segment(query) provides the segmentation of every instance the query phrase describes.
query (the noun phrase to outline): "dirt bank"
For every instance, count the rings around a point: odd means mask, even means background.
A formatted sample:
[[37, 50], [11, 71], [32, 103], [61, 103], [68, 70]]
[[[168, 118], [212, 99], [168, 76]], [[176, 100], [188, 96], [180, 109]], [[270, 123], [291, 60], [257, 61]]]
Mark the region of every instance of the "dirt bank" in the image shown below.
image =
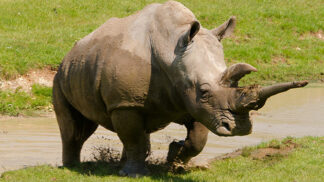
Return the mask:
[[26, 92], [30, 92], [33, 84], [37, 84], [46, 86], [51, 87], [52, 85], [53, 79], [56, 73], [56, 71], [49, 68], [43, 68], [45, 69], [41, 69], [33, 70], [24, 75], [22, 75], [17, 78], [13, 80], [1, 80], [0, 78], [0, 90], [10, 90], [14, 91], [18, 89], [20, 89]]

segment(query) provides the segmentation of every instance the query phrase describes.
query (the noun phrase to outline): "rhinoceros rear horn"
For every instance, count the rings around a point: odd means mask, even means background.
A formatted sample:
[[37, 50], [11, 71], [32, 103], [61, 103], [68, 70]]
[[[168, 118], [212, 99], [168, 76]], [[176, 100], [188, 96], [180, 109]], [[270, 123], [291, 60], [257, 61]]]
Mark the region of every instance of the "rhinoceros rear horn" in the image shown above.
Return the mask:
[[252, 72], [256, 72], [257, 70], [256, 68], [248, 64], [244, 63], [238, 63], [231, 66], [224, 71], [222, 77], [220, 81], [221, 85], [228, 87], [237, 87], [238, 85], [238, 81], [247, 74], [251, 73]]

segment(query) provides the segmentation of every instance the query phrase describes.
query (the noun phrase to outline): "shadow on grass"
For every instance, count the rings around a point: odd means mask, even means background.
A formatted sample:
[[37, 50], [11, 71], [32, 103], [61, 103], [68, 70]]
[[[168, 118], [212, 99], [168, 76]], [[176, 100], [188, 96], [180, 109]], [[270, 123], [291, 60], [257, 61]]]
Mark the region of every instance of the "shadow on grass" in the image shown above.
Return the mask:
[[[213, 161], [221, 160], [229, 158], [234, 158], [239, 156], [248, 157], [254, 160], [258, 160], [266, 162], [270, 164], [276, 162], [281, 159], [287, 155], [296, 148], [299, 147], [299, 144], [295, 143], [292, 138], [287, 138], [281, 141], [274, 140], [264, 144], [261, 144], [258, 146], [244, 148], [215, 158]], [[124, 163], [120, 162], [121, 159], [121, 155], [118, 151], [113, 149], [109, 147], [95, 147], [95, 151], [93, 154], [93, 162], [84, 162], [74, 167], [67, 168], [83, 175], [106, 177], [107, 176], [112, 176], [119, 177], [119, 171], [122, 167]], [[193, 166], [174, 163], [171, 164], [166, 162], [165, 158], [160, 158], [149, 156], [146, 162], [147, 167], [151, 173], [148, 177], [153, 180], [172, 181], [196, 181], [196, 179], [191, 179], [186, 176], [184, 178], [184, 174], [188, 174], [196, 169], [202, 169], [195, 166]]]
[[[68, 168], [68, 169], [79, 173], [83, 175], [96, 176], [104, 177], [108, 176], [123, 177], [119, 175], [119, 170], [123, 167], [123, 162], [121, 162], [121, 153], [117, 150], [108, 146], [97, 146], [93, 147], [94, 151], [92, 154], [93, 161], [89, 162], [83, 162], [75, 166], [71, 167], [58, 167], [61, 168]], [[149, 155], [146, 161], [146, 166], [150, 172], [149, 178], [153, 180], [174, 181], [197, 181], [195, 180], [187, 179], [183, 179], [183, 175], [189, 173], [195, 169], [182, 164], [175, 163], [169, 164], [164, 158], [160, 156], [160, 157]]]
[[[80, 164], [76, 166], [72, 167], [58, 167], [62, 169], [66, 168], [72, 171], [74, 171], [83, 175], [94, 176], [101, 176], [99, 177], [112, 176], [124, 178], [118, 174], [119, 170], [121, 169], [122, 165], [118, 160], [118, 162], [114, 161], [96, 161], [92, 162], [83, 162]], [[169, 164], [161, 162], [157, 163], [152, 163], [152, 161], [148, 161], [147, 166], [151, 173], [148, 177], [152, 179], [152, 180], [175, 181], [197, 181], [195, 180], [186, 178], [184, 180], [183, 175], [191, 172], [191, 170], [185, 169], [181, 167], [176, 169], [178, 171], [175, 171], [174, 166], [170, 166]]]

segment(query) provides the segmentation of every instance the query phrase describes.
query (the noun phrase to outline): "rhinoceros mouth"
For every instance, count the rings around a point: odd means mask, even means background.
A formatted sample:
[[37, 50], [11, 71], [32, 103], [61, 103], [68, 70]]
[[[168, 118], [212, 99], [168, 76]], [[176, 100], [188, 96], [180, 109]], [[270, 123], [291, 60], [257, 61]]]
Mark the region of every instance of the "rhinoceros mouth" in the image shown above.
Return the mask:
[[220, 136], [238, 136], [247, 135], [251, 133], [252, 125], [252, 121], [250, 120], [249, 113], [239, 114], [234, 113], [231, 111], [227, 110], [223, 110], [221, 113], [216, 115], [217, 120], [218, 124], [215, 130], [215, 134], [216, 134]]
[[228, 127], [224, 126], [220, 126], [215, 130], [217, 131], [217, 135], [222, 136], [232, 136], [232, 132]]

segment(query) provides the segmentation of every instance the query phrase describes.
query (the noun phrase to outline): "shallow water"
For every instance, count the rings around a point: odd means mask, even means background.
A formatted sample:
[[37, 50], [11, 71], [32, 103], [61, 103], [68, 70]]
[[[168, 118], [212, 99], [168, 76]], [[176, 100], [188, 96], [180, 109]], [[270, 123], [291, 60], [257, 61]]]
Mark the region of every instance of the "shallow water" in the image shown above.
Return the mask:
[[[321, 85], [300, 89], [296, 89], [280, 94], [269, 99], [264, 107], [258, 111], [251, 114], [254, 121], [253, 133], [247, 136], [229, 137], [218, 137], [210, 132], [207, 145], [201, 154], [193, 160], [197, 163], [204, 163], [208, 160], [222, 154], [230, 152], [243, 146], [252, 145], [275, 138], [281, 138], [287, 136], [292, 136], [299, 137], [307, 135], [318, 136], [324, 136], [324, 87]], [[61, 144], [58, 127], [55, 118], [2, 118], [0, 121], [0, 173], [5, 171], [33, 165], [46, 164], [61, 165]], [[172, 124], [164, 129], [151, 135], [152, 151], [154, 156], [166, 156], [168, 144], [175, 139], [184, 139], [186, 134], [185, 127], [178, 125]], [[91, 136], [85, 144], [82, 151], [82, 160], [91, 160], [94, 147], [105, 146], [110, 146], [121, 151], [122, 146], [116, 134], [103, 128], [99, 127], [95, 134]]]

